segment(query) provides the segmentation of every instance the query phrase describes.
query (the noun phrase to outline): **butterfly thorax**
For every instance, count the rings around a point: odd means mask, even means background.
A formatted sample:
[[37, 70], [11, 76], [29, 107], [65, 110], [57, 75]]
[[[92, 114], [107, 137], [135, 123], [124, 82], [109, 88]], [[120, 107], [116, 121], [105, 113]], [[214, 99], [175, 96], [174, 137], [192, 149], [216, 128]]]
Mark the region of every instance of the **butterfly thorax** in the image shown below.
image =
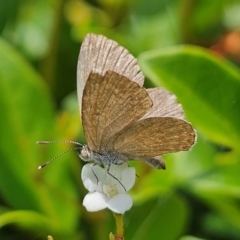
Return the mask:
[[125, 156], [121, 154], [116, 154], [112, 152], [103, 151], [99, 152], [91, 151], [87, 145], [84, 145], [82, 148], [81, 153], [80, 151], [79, 156], [83, 161], [88, 162], [92, 162], [100, 165], [102, 164], [107, 165], [112, 164], [116, 165], [120, 165], [128, 160], [129, 159]]

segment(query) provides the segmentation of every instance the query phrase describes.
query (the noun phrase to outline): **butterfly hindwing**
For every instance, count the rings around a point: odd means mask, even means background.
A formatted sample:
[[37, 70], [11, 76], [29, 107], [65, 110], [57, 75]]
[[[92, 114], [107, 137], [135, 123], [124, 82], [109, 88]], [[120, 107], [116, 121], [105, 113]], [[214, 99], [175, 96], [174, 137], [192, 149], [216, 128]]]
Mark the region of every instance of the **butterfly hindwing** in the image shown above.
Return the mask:
[[114, 136], [110, 139], [107, 150], [123, 154], [129, 157], [129, 159], [134, 159], [139, 160], [148, 159], [168, 153], [188, 150], [194, 144], [195, 140], [195, 132], [190, 124], [183, 120], [175, 118], [169, 117], [160, 117], [156, 118], [149, 118], [141, 120], [130, 125]]

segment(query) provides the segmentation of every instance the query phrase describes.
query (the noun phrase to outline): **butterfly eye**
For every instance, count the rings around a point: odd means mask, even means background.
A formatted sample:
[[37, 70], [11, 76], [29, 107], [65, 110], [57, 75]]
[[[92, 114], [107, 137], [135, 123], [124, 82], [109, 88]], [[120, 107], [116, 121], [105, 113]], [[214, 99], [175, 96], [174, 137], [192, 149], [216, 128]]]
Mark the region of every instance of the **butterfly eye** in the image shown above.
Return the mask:
[[88, 149], [84, 148], [83, 148], [80, 153], [79, 156], [82, 160], [87, 161], [89, 160], [89, 153]]

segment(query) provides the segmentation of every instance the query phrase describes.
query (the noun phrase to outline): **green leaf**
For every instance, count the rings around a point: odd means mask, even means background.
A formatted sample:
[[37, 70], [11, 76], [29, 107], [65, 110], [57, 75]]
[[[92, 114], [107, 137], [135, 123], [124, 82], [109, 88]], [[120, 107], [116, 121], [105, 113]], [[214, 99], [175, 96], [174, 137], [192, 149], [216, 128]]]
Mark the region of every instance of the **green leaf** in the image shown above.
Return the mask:
[[187, 206], [184, 200], [178, 196], [174, 194], [170, 194], [158, 198], [136, 207], [132, 209], [127, 215], [130, 225], [128, 229], [126, 229], [126, 239], [139, 240], [147, 239], [150, 240], [158, 239], [165, 240], [174, 240], [178, 238], [184, 230], [186, 226], [187, 222], [188, 211]]
[[38, 212], [23, 210], [17, 210], [15, 211], [10, 211], [0, 215], [0, 228], [10, 224], [16, 226], [21, 229], [23, 230], [27, 230], [26, 232], [35, 234], [36, 232], [40, 234], [40, 236], [47, 236], [44, 238], [40, 238], [42, 239], [46, 239], [49, 234], [54, 236], [54, 240], [56, 238], [60, 240], [67, 239], [72, 240], [76, 239], [76, 238], [73, 233], [66, 232], [62, 232], [59, 230], [59, 226], [56, 225], [56, 222], [52, 221], [52, 219], [45, 215], [37, 213]]
[[193, 236], [185, 236], [183, 237], [182, 237], [178, 240], [203, 240], [205, 239], [195, 237]]
[[177, 95], [178, 99], [182, 103], [188, 118], [198, 129], [210, 138], [218, 143], [226, 145], [239, 150], [240, 134], [239, 114], [240, 110], [240, 73], [233, 65], [221, 59], [216, 58], [205, 50], [197, 47], [189, 46], [181, 46], [166, 50], [162, 50], [143, 53], [140, 57], [139, 61], [143, 71], [157, 86], [161, 84]]
[[10, 211], [0, 215], [0, 228], [9, 224], [15, 224], [22, 227], [30, 229], [31, 228], [36, 230], [37, 228], [42, 231], [46, 231], [46, 227], [44, 230], [43, 226], [49, 226], [49, 231], [52, 227], [51, 226], [52, 224], [50, 220], [49, 222], [50, 219], [43, 215], [35, 212], [33, 211], [18, 210], [16, 211]]
[[239, 230], [240, 230], [240, 223], [239, 216], [240, 212], [239, 205], [239, 199], [233, 199], [225, 197], [222, 195], [218, 193], [214, 195], [213, 193], [215, 192], [214, 189], [212, 194], [206, 195], [204, 196], [203, 192], [199, 192], [198, 194], [200, 199], [202, 198], [202, 200], [206, 203], [213, 209], [223, 216], [224, 219], [226, 220]]
[[70, 176], [70, 165], [71, 161], [64, 161], [41, 171], [37, 169], [40, 164], [56, 155], [49, 150], [64, 151], [61, 145], [50, 147], [36, 145], [37, 140], [59, 139], [59, 136], [63, 135], [56, 126], [53, 108], [47, 89], [42, 78], [12, 47], [2, 40], [0, 40], [0, 58], [5, 60], [0, 62], [0, 101], [1, 117], [0, 130], [1, 134], [0, 151], [1, 162], [0, 171], [0, 192], [1, 196], [11, 209], [22, 209], [35, 211], [41, 213], [46, 214], [52, 222], [51, 226], [55, 226], [61, 232], [68, 232], [73, 230], [76, 226], [78, 214], [78, 203], [77, 190], [72, 178]]
[[[36, 148], [35, 144], [37, 136], [41, 136], [54, 123], [49, 119], [53, 119], [53, 115], [52, 109], [46, 89], [42, 83], [42, 79], [7, 43], [1, 40], [0, 43], [0, 58], [5, 60], [0, 62], [0, 99], [1, 119], [0, 130], [2, 140], [0, 146], [1, 153], [0, 182], [0, 189], [3, 196], [14, 208], [41, 209], [38, 194], [33, 194], [32, 189], [34, 188], [33, 179], [33, 171], [30, 172], [27, 170], [37, 168], [36, 160], [38, 157], [33, 154]], [[42, 114], [44, 111], [44, 119]]]

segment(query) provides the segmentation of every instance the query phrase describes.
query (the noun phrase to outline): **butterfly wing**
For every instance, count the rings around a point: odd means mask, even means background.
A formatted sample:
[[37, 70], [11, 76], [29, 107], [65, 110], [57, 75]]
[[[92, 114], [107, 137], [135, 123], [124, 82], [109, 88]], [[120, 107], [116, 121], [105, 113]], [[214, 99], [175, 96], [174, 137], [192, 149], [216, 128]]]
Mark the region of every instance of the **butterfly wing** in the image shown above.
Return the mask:
[[136, 159], [145, 160], [168, 153], [176, 152], [181, 151], [187, 151], [194, 144], [195, 140], [195, 132], [192, 127], [192, 125], [183, 120], [175, 118], [169, 117], [159, 117], [157, 118], [149, 118], [138, 121], [129, 126], [125, 128], [120, 132], [109, 139], [107, 150], [122, 154], [128, 156], [129, 159]]
[[82, 101], [82, 120], [83, 128], [87, 143], [90, 149], [95, 151], [99, 151], [104, 148], [110, 138], [130, 124], [130, 125], [138, 120], [151, 108], [152, 102], [146, 90], [138, 85], [137, 83], [130, 80], [123, 76], [111, 71], [107, 71], [104, 77], [97, 73], [90, 73], [84, 89]]
[[[153, 106], [141, 119], [151, 118], [156, 117], [172, 117], [182, 119], [184, 119], [184, 115], [182, 107], [180, 103], [176, 102], [176, 96], [169, 92], [163, 88], [153, 88], [151, 89], [146, 89], [153, 102]], [[151, 158], [149, 159], [145, 158], [145, 162], [149, 165], [155, 168], [160, 169], [166, 169], [166, 166], [162, 157], [160, 156], [156, 156], [158, 157]]]
[[[136, 60], [126, 49], [120, 46], [114, 41], [110, 40], [103, 36], [92, 34], [88, 34], [84, 40], [80, 52], [77, 75], [78, 80], [77, 85], [79, 106], [82, 117], [83, 129], [90, 149], [95, 151], [104, 150], [108, 150], [113, 151], [127, 155], [133, 159], [145, 159], [151, 165], [155, 165], [155, 161], [159, 161], [155, 157], [166, 153], [184, 150], [188, 150], [195, 141], [195, 133], [190, 124], [182, 120], [183, 116], [181, 105], [175, 102], [175, 96], [163, 89], [158, 88], [156, 89], [144, 90], [142, 87], [144, 79]], [[153, 108], [151, 108], [153, 102]]]
[[122, 75], [135, 82], [142, 86], [144, 81], [144, 77], [137, 63], [137, 61], [126, 49], [121, 46], [116, 42], [105, 37], [101, 35], [97, 35], [90, 33], [84, 39], [81, 47], [78, 61], [77, 72], [77, 84], [78, 100], [80, 111], [81, 113], [82, 103], [82, 97], [84, 88], [87, 80], [91, 72], [100, 74], [101, 76], [105, 75], [106, 71], [110, 70]]
[[184, 118], [183, 110], [181, 104], [176, 102], [176, 96], [166, 90], [162, 88], [153, 88], [151, 89], [146, 89], [153, 102], [153, 107], [141, 118], [143, 119], [155, 117], [173, 117], [181, 119], [185, 119]]
[[152, 167], [159, 169], [164, 169], [164, 170], [166, 169], [166, 165], [162, 157], [160, 156], [158, 156], [156, 157], [148, 159], [145, 159], [145, 163], [146, 163]]

